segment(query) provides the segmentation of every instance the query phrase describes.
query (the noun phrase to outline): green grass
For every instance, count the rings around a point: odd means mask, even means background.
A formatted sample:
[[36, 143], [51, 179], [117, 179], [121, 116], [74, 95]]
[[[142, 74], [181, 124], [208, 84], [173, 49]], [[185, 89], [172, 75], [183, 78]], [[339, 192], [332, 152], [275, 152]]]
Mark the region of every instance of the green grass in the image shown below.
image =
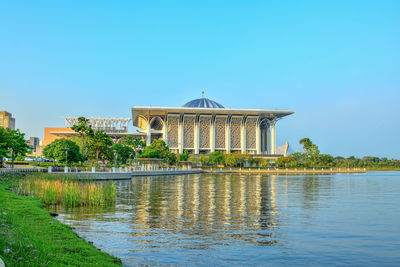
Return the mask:
[[7, 266], [113, 266], [121, 266], [121, 260], [97, 249], [91, 244], [76, 235], [70, 227], [63, 224], [50, 216], [48, 211], [44, 210], [44, 205], [39, 199], [35, 198], [17, 195], [10, 191], [11, 182], [3, 179], [3, 176], [0, 182], [0, 253], [1, 257]]

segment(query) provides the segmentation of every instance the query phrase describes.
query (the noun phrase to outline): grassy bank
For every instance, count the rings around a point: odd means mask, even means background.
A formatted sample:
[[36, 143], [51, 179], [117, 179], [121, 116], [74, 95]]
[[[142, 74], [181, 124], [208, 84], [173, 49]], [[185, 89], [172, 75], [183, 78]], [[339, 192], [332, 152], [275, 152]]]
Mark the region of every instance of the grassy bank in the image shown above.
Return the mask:
[[64, 225], [49, 215], [49, 212], [44, 209], [44, 205], [39, 199], [17, 195], [9, 190], [11, 184], [10, 180], [5, 180], [3, 176], [0, 185], [0, 253], [1, 257], [7, 266], [63, 266], [67, 265], [74, 266], [120, 266], [121, 263], [119, 259], [97, 249], [91, 244], [76, 235], [69, 226]]

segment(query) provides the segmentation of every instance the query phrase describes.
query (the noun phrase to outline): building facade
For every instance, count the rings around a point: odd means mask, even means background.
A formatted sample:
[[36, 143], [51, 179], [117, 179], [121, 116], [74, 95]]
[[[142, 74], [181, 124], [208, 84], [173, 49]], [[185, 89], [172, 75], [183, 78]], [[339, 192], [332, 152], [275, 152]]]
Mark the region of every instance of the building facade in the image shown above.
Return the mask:
[[[129, 122], [132, 120], [129, 118], [106, 118], [88, 117], [87, 119], [89, 120], [88, 124], [92, 127], [93, 130], [102, 130], [109, 134], [126, 133], [128, 133], [128, 128]], [[78, 124], [78, 117], [65, 117], [65, 125], [68, 129], [74, 125]]]
[[15, 118], [12, 117], [12, 114], [6, 111], [0, 111], [0, 127], [5, 128], [10, 128], [11, 130], [15, 130]]
[[149, 144], [156, 139], [161, 139], [165, 141], [169, 147], [177, 153], [181, 153], [185, 150], [195, 154], [207, 154], [215, 151], [248, 153], [255, 155], [277, 155], [276, 138], [276, 122], [286, 116], [292, 114], [292, 111], [282, 110], [240, 109], [232, 109], [224, 108], [221, 104], [203, 97], [189, 102], [181, 107], [158, 107], [138, 106], [132, 107], [132, 119], [133, 125], [139, 128], [139, 132], [145, 135], [147, 144]]
[[[129, 118], [87, 118], [89, 121], [89, 123], [95, 131], [99, 130], [103, 130], [110, 136], [114, 143], [117, 143], [122, 137], [127, 136], [139, 137], [142, 138], [144, 134], [136, 133], [128, 133], [128, 125], [131, 119]], [[48, 127], [44, 128], [44, 139], [38, 147], [36, 152], [40, 156], [43, 148], [57, 139], [66, 138], [70, 138], [79, 135], [75, 131], [71, 129], [72, 126], [78, 123], [78, 117], [65, 117], [65, 127], [60, 128], [56, 127]]]

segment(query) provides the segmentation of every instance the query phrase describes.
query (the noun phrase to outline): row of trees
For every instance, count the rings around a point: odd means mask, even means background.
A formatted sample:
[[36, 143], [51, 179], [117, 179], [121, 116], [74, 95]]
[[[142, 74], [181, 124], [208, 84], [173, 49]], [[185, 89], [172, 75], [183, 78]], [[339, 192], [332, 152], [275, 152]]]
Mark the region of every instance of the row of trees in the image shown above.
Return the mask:
[[141, 154], [142, 152], [141, 148], [135, 144], [142, 142], [139, 138], [123, 137], [120, 143], [114, 144], [108, 134], [101, 130], [98, 130], [91, 135], [85, 136], [86, 140], [78, 144], [76, 139], [57, 139], [45, 147], [42, 152], [44, 157], [61, 163], [70, 162], [82, 162], [89, 161], [93, 162], [97, 165], [99, 161], [104, 162], [114, 162], [118, 164], [127, 164], [127, 162], [134, 159], [137, 153]]
[[208, 155], [203, 155], [199, 157], [195, 156], [187, 158], [187, 152], [179, 155], [180, 160], [185, 160], [181, 158], [183, 154], [185, 159], [197, 163], [201, 163], [202, 166], [212, 166], [223, 165], [227, 167], [238, 167], [251, 166], [266, 167], [270, 165], [269, 160], [265, 160], [261, 158], [257, 157], [253, 157], [253, 156], [247, 153], [242, 154], [237, 152], [233, 153], [225, 154], [221, 151], [212, 152]]
[[57, 139], [45, 147], [42, 154], [49, 159], [54, 159], [54, 165], [56, 161], [63, 164], [67, 162], [74, 163], [88, 161], [92, 161], [97, 165], [99, 161], [107, 163], [108, 162], [114, 162], [114, 164], [124, 164], [131, 163], [135, 157], [140, 158], [156, 158], [163, 159], [170, 164], [176, 164], [177, 160], [176, 155], [169, 150], [164, 141], [160, 140], [153, 141], [152, 144], [146, 147], [144, 142], [139, 138], [134, 138], [130, 136], [123, 137], [120, 142], [114, 144], [109, 136], [102, 131], [96, 131], [93, 136], [88, 136], [85, 144], [85, 153], [83, 153], [77, 142], [69, 139]]
[[329, 154], [320, 154], [320, 152], [317, 145], [313, 144], [309, 138], [303, 138], [298, 142], [303, 145], [303, 152], [297, 152], [290, 155], [286, 157], [282, 156], [276, 162], [277, 167], [294, 168], [368, 168], [400, 168], [400, 160], [383, 158], [373, 157], [369, 157], [357, 158], [353, 156], [346, 158], [338, 156], [339, 157], [334, 157]]
[[4, 167], [4, 158], [12, 158], [12, 167], [14, 167], [14, 159], [19, 156], [25, 156], [32, 148], [26, 142], [24, 137], [25, 135], [19, 131], [19, 129], [15, 130], [11, 130], [9, 127], [5, 129], [0, 127], [0, 168]]

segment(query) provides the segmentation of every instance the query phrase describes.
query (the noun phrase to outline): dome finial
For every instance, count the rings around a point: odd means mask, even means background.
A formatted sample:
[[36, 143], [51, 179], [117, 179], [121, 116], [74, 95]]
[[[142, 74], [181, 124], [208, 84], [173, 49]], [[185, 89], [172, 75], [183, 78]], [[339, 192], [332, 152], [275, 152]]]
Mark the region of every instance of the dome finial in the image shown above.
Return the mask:
[[202, 91], [202, 98], [204, 98], [204, 91]]

